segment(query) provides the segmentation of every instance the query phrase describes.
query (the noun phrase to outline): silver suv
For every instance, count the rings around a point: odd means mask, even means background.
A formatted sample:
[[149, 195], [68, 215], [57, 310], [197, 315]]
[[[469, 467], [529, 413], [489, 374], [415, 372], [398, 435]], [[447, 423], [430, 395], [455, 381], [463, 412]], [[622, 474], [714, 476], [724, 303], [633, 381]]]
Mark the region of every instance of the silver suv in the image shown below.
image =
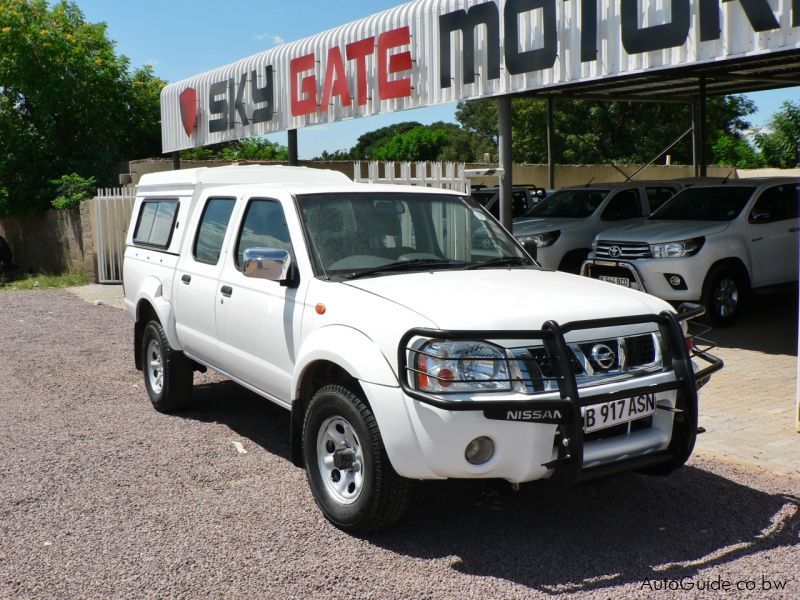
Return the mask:
[[545, 268], [578, 273], [582, 263], [588, 256], [593, 238], [597, 233], [618, 223], [639, 222], [659, 207], [684, 186], [678, 181], [650, 181], [600, 184], [563, 188], [533, 207], [526, 215], [526, 219], [513, 222], [513, 235], [528, 248], [536, 247], [536, 260]]

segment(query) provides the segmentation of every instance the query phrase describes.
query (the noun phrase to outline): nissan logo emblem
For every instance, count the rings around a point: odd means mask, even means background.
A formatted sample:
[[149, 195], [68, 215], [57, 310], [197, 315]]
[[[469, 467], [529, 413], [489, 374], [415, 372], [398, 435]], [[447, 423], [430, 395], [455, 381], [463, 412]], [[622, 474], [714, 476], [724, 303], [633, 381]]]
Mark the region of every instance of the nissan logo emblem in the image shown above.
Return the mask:
[[592, 359], [604, 370], [608, 370], [614, 365], [616, 357], [614, 351], [609, 346], [602, 344], [597, 344], [592, 348], [591, 355]]
[[622, 253], [620, 246], [616, 245], [612, 245], [609, 249], [609, 255], [612, 257], [619, 257]]

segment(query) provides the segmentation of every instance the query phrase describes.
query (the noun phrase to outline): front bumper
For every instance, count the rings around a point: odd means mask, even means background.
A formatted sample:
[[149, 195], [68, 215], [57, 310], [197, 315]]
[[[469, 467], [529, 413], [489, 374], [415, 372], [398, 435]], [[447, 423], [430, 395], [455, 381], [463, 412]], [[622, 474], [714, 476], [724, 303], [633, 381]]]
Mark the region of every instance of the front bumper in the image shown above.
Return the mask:
[[[701, 297], [706, 270], [704, 265], [699, 265], [684, 258], [675, 259], [638, 259], [634, 261], [599, 259], [591, 259], [584, 262], [581, 267], [581, 275], [598, 280], [601, 275], [606, 275], [629, 278], [631, 289], [636, 289], [666, 300], [675, 302], [696, 301]], [[677, 289], [669, 284], [670, 275], [678, 275], [683, 281], [684, 285]]]
[[[516, 483], [547, 478], [557, 486], [566, 488], [576, 482], [615, 472], [660, 465], [681, 465], [693, 451], [698, 419], [697, 388], [722, 366], [722, 361], [704, 351], [688, 352], [680, 322], [703, 314], [701, 309], [679, 315], [667, 311], [658, 315], [646, 315], [569, 323], [561, 326], [551, 320], [538, 332], [460, 332], [420, 329], [410, 330], [400, 343], [399, 359], [401, 389], [367, 386], [367, 394], [397, 395], [390, 423], [376, 410], [391, 462], [400, 475], [416, 478], [502, 478]], [[419, 336], [443, 339], [542, 339], [557, 374], [558, 391], [543, 394], [523, 395], [507, 400], [453, 400], [440, 395], [424, 393], [413, 388], [408, 377], [413, 371], [408, 360], [410, 340]], [[563, 335], [575, 330], [644, 324], [656, 323], [664, 340], [663, 361], [671, 368], [657, 374], [596, 387], [579, 389], [568, 359], [568, 348]], [[583, 431], [582, 407], [646, 394], [655, 394], [658, 399], [657, 410], [650, 427], [616, 438], [589, 441]], [[464, 459], [464, 450], [469, 440], [479, 436], [488, 436], [496, 442], [496, 454], [485, 465], [471, 465]], [[503, 411], [519, 411], [528, 409], [543, 417], [522, 422], [501, 419]], [[694, 370], [692, 358], [704, 361], [708, 366]], [[408, 443], [408, 426], [413, 430], [414, 445]], [[388, 405], [376, 397], [372, 408]], [[398, 405], [404, 406], [403, 415], [398, 410]]]

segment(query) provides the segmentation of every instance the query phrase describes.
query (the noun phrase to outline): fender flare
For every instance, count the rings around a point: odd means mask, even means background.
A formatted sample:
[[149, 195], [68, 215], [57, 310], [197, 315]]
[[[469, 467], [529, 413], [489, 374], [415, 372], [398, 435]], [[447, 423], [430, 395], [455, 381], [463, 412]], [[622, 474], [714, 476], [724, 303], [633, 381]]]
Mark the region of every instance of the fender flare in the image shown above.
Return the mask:
[[179, 341], [177, 334], [173, 305], [163, 297], [163, 284], [157, 277], [151, 276], [146, 276], [142, 282], [136, 296], [136, 323], [140, 322], [141, 318], [141, 308], [142, 302], [147, 302], [154, 310], [164, 330], [170, 345], [175, 350], [182, 351], [182, 346]]
[[316, 330], [305, 340], [296, 361], [292, 384], [293, 399], [299, 398], [302, 381], [309, 366], [319, 361], [326, 361], [336, 364], [357, 380], [390, 387], [399, 387], [397, 375], [389, 360], [375, 342], [361, 331], [351, 327], [340, 325], [331, 325]]

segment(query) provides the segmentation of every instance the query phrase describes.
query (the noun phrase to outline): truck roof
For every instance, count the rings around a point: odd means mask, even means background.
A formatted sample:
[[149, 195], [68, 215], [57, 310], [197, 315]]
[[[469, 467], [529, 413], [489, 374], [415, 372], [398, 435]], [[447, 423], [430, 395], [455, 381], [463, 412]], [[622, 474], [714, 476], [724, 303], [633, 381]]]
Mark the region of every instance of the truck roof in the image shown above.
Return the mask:
[[182, 188], [223, 185], [234, 186], [260, 186], [279, 187], [295, 194], [302, 193], [343, 192], [347, 191], [397, 193], [461, 193], [448, 190], [416, 187], [407, 185], [355, 183], [346, 175], [338, 171], [305, 167], [274, 165], [233, 165], [221, 167], [207, 167], [151, 173], [141, 176], [137, 189], [147, 192], [167, 188]]
[[317, 183], [335, 184], [352, 183], [351, 179], [341, 172], [330, 170], [305, 167], [293, 167], [278, 165], [232, 165], [220, 167], [205, 167], [167, 171], [146, 174], [141, 177], [138, 187], [210, 184], [237, 184], [260, 183], [276, 185]]

